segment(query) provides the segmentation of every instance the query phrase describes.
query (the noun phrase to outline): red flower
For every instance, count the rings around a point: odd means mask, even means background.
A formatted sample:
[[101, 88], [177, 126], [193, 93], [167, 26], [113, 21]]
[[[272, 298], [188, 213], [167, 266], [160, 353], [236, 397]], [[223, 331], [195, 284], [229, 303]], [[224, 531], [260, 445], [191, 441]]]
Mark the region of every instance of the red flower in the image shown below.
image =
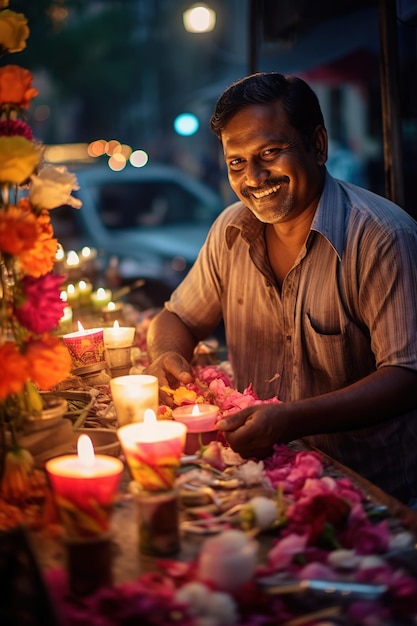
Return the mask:
[[65, 277], [50, 273], [38, 278], [27, 276], [22, 279], [23, 294], [26, 301], [22, 305], [15, 308], [15, 314], [20, 324], [32, 332], [39, 334], [46, 332], [56, 328], [63, 314], [65, 303], [59, 298], [60, 287]]
[[21, 120], [5, 120], [0, 122], [0, 136], [22, 136], [29, 141], [33, 140], [32, 130], [26, 123]]
[[289, 521], [294, 521], [296, 525], [304, 529], [308, 534], [308, 545], [314, 545], [321, 542], [333, 544], [335, 540], [334, 532], [344, 527], [349, 517], [351, 506], [349, 502], [332, 493], [326, 494], [318, 494], [306, 500], [297, 502], [294, 506], [289, 508], [287, 513]]

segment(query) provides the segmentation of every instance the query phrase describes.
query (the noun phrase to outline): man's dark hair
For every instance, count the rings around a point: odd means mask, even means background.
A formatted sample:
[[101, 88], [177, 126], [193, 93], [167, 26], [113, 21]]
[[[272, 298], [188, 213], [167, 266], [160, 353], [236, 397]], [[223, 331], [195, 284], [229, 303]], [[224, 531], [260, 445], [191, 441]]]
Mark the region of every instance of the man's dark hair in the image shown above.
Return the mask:
[[290, 123], [295, 128], [301, 133], [307, 147], [316, 128], [320, 125], [324, 127], [324, 119], [317, 96], [308, 84], [300, 78], [293, 76], [285, 76], [276, 72], [253, 74], [238, 81], [229, 86], [219, 98], [216, 104], [215, 109], [210, 121], [210, 128], [219, 139], [225, 126], [234, 115], [249, 106], [259, 104], [267, 104], [278, 100], [281, 101]]

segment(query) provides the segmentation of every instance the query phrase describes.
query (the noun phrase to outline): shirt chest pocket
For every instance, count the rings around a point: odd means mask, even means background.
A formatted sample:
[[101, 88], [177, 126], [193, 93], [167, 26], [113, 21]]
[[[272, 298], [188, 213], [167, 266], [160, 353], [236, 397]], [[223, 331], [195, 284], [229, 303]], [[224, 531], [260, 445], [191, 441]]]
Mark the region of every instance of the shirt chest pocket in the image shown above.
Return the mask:
[[305, 314], [303, 328], [304, 358], [307, 360], [311, 376], [320, 378], [329, 391], [341, 388], [357, 380], [374, 369], [374, 360], [370, 350], [369, 344], [362, 332], [353, 322], [347, 319], [338, 324], [332, 323], [327, 328], [319, 327], [308, 313]]

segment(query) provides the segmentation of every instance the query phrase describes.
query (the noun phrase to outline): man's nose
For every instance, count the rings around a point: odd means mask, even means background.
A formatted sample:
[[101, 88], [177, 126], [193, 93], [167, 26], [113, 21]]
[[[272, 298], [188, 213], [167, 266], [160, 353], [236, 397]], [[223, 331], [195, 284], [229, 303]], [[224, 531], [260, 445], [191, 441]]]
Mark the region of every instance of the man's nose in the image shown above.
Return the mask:
[[252, 161], [247, 163], [246, 173], [246, 177], [247, 185], [252, 187], [256, 187], [263, 183], [269, 176], [269, 171], [264, 164], [257, 161]]

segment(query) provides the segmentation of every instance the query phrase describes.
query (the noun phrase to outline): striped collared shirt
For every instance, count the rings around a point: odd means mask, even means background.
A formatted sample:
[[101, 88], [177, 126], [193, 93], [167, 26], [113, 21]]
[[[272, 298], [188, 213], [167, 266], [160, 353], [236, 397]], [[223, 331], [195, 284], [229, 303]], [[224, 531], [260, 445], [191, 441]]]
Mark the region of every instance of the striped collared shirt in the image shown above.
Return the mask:
[[[228, 207], [215, 222], [195, 264], [184, 281], [175, 291], [166, 307], [182, 318], [197, 336], [209, 335], [224, 317], [227, 345], [235, 375], [236, 388], [242, 390], [251, 382], [256, 393], [263, 399], [276, 395], [286, 403], [343, 388], [378, 368], [391, 365], [417, 370], [417, 224], [408, 214], [389, 201], [361, 188], [337, 180], [327, 174], [324, 189], [305, 244], [279, 290], [267, 257], [263, 224], [240, 201]], [[352, 467], [390, 492], [404, 499], [405, 473], [412, 473], [417, 496], [417, 411], [378, 426], [347, 433], [310, 437], [310, 441], [341, 462]], [[387, 459], [400, 455], [394, 462], [387, 477]], [[410, 455], [416, 457], [411, 467], [406, 467]], [[408, 454], [407, 450], [412, 444], [414, 452]]]

